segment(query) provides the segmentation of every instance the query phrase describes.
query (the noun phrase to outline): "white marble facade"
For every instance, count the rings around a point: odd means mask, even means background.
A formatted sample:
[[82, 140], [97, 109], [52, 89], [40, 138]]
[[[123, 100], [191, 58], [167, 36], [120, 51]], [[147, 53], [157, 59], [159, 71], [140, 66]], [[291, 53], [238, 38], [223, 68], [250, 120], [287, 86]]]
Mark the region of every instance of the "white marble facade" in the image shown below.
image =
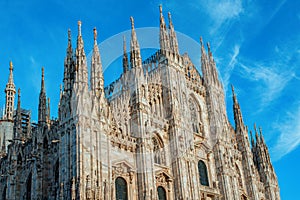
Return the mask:
[[[78, 33], [75, 51], [72, 47], [71, 34], [69, 30], [67, 53], [64, 65], [64, 76], [59, 105], [58, 120], [50, 120], [50, 102], [46, 97], [43, 74], [39, 104], [39, 119], [37, 125], [29, 127], [32, 132], [25, 134], [20, 127], [19, 104], [13, 121], [10, 113], [6, 114], [9, 118], [14, 132], [9, 144], [4, 142], [1, 155], [0, 199], [41, 199], [138, 200], [236, 200], [240, 199], [267, 200], [280, 200], [278, 183], [261, 130], [255, 129], [255, 136], [249, 140], [247, 128], [244, 124], [239, 104], [233, 90], [234, 127], [228, 120], [224, 99], [224, 89], [218, 77], [217, 69], [209, 45], [206, 51], [201, 38], [201, 62], [202, 76], [197, 70], [187, 54], [180, 55], [175, 31], [169, 13], [169, 27], [168, 29], [160, 6], [160, 49], [149, 58], [142, 62], [138, 40], [135, 32], [133, 18], [131, 18], [132, 29], [129, 56], [124, 45], [123, 70], [120, 78], [105, 88], [100, 53], [97, 44], [97, 32], [94, 28], [94, 45], [92, 59], [90, 65], [90, 80], [88, 80], [88, 68], [81, 31], [81, 22], [78, 23]], [[1, 139], [6, 134], [0, 129]], [[14, 96], [15, 92], [11, 90], [9, 94]]]

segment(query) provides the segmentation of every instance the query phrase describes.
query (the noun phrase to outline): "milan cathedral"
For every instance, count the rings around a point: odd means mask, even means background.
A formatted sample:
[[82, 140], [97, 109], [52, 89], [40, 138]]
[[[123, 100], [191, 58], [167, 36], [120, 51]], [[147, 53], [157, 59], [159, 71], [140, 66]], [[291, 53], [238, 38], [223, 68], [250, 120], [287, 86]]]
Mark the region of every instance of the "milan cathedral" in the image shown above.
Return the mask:
[[[142, 61], [138, 39], [133, 20], [131, 16], [131, 31], [130, 48], [128, 52], [124, 39], [123, 72], [117, 80], [105, 87], [100, 52], [97, 43], [97, 30], [94, 29], [94, 45], [91, 61], [88, 66], [81, 30], [81, 24], [79, 20], [76, 48], [73, 50], [70, 29], [68, 33], [68, 43], [64, 62], [63, 83], [61, 88], [57, 119], [50, 119], [50, 99], [46, 96], [44, 68], [42, 70], [37, 123], [31, 122], [31, 112], [21, 107], [21, 89], [16, 90], [13, 77], [13, 62], [9, 66], [9, 76], [5, 91], [6, 104], [3, 116], [0, 121], [0, 199], [73, 200], [77, 199], [96, 200], [274, 200], [280, 199], [278, 182], [261, 129], [254, 127], [253, 134], [244, 123], [239, 102], [232, 86], [234, 125], [229, 122], [224, 99], [224, 91], [209, 44], [205, 47], [201, 37], [201, 75], [187, 54], [180, 55], [175, 29], [169, 12], [167, 25], [160, 5], [159, 28], [159, 39], [160, 49], [150, 57]], [[14, 103], [17, 94], [16, 110]]]

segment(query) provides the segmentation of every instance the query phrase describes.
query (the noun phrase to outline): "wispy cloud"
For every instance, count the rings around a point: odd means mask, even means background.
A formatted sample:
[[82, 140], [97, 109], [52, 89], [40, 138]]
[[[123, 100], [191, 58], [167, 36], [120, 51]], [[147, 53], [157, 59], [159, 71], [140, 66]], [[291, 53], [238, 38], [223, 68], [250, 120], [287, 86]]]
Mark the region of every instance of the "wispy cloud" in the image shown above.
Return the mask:
[[228, 64], [224, 69], [222, 72], [222, 79], [225, 90], [225, 93], [227, 93], [228, 86], [232, 72], [238, 61], [237, 58], [239, 54], [240, 50], [240, 44], [238, 44], [234, 45], [234, 46], [232, 55]]
[[291, 152], [300, 145], [300, 103], [299, 101], [296, 111], [297, 112], [287, 112], [285, 116], [286, 116], [284, 120], [282, 120], [282, 123], [277, 124], [273, 125], [275, 130], [279, 130], [280, 134], [274, 147], [270, 149], [271, 154], [273, 155], [273, 159], [274, 161], [279, 160], [284, 156]]
[[272, 101], [277, 98], [288, 83], [294, 76], [294, 72], [292, 71], [287, 71], [283, 72], [283, 73], [277, 70], [278, 65], [273, 64], [257, 63], [253, 63], [252, 66], [254, 67], [247, 66], [239, 61], [239, 65], [240, 69], [239, 72], [242, 77], [251, 81], [256, 81], [260, 83], [260, 87], [263, 86], [264, 90], [264, 92], [260, 93], [260, 97], [262, 105], [261, 107], [262, 109], [266, 106]]
[[40, 65], [34, 57], [34, 56], [31, 55], [29, 58], [30, 62], [30, 70], [31, 72], [29, 77], [27, 78], [29, 78], [29, 82], [31, 82], [31, 88], [33, 88], [35, 92], [37, 92], [38, 93], [40, 89], [40, 84], [35, 84], [40, 81], [40, 77], [41, 77], [40, 73], [41, 73], [39, 69], [40, 69], [41, 66]]
[[211, 29], [211, 33], [215, 33], [222, 25], [228, 26], [228, 22], [239, 17], [239, 16], [243, 11], [242, 1], [238, 0], [224, 0], [220, 1], [214, 0], [201, 0], [201, 5], [203, 5], [204, 9], [210, 17], [213, 20], [214, 24], [213, 28]]
[[242, 1], [238, 0], [200, 0], [201, 2], [202, 7], [203, 11], [207, 13], [207, 14], [210, 18], [212, 24], [209, 29], [210, 34], [213, 38], [214, 47], [214, 51], [217, 51], [218, 49], [223, 43], [225, 39], [235, 23], [237, 21], [240, 19], [240, 15], [242, 14], [244, 10], [243, 8]]

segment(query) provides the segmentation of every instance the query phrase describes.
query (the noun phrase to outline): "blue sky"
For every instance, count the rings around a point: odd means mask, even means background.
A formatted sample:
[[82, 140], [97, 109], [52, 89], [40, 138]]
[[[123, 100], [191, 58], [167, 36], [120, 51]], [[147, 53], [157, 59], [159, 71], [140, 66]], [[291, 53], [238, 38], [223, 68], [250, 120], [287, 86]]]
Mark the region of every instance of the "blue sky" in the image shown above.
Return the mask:
[[[229, 117], [231, 121], [233, 117], [230, 84], [234, 84], [242, 110], [245, 123], [252, 129], [254, 123], [262, 127], [265, 138], [268, 145], [279, 181], [282, 199], [293, 199], [300, 194], [299, 188], [300, 150], [300, 41], [300, 2], [293, 0], [246, 0], [242, 1], [234, 0], [224, 0], [146, 1], [131, 0], [125, 1], [108, 0], [83, 2], [78, 0], [34, 1], [17, 1], [1, 0], [0, 5], [0, 91], [4, 90], [8, 77], [9, 60], [12, 60], [14, 65], [14, 78], [16, 86], [21, 88], [22, 94], [22, 107], [32, 110], [32, 119], [37, 120], [37, 109], [40, 84], [41, 66], [45, 67], [46, 88], [47, 94], [51, 99], [51, 116], [57, 116], [57, 107], [59, 95], [59, 86], [62, 81], [63, 65], [67, 43], [67, 29], [71, 28], [74, 48], [77, 34], [77, 21], [81, 19], [86, 55], [92, 50], [93, 42], [93, 27], [97, 27], [102, 59], [111, 59], [114, 52], [119, 56], [122, 49], [122, 43], [119, 36], [123, 34], [127, 35], [130, 28], [129, 16], [135, 17], [135, 28], [158, 27], [159, 23], [158, 5], [162, 3], [165, 19], [169, 10], [172, 14], [173, 23], [178, 34], [183, 36], [179, 43], [180, 53], [189, 52], [195, 64], [199, 69], [200, 52], [196, 47], [189, 50], [188, 46], [198, 42], [201, 35], [205, 42], [209, 41], [226, 91], [226, 102]], [[105, 73], [105, 85], [118, 76], [121, 70], [120, 59], [116, 57]], [[0, 92], [0, 106], [4, 105], [5, 98], [4, 92]], [[152, 49], [158, 48], [158, 40], [151, 39], [156, 44], [145, 47]], [[150, 51], [143, 51], [142, 56], [144, 60]], [[141, 46], [149, 40], [141, 41]], [[114, 48], [119, 43], [118, 49]], [[188, 39], [190, 43], [186, 45]]]

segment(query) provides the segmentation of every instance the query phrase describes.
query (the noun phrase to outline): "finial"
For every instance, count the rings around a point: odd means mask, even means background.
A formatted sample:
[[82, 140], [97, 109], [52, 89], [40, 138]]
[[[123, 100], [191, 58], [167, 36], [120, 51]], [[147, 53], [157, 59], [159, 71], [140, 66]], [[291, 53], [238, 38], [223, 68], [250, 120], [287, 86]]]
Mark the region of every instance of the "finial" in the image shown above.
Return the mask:
[[93, 30], [94, 34], [94, 41], [98, 40], [97, 39], [97, 31], [95, 26]]
[[264, 140], [262, 132], [262, 127], [259, 127], [260, 137], [260, 139], [263, 143], [264, 141]]
[[210, 52], [210, 44], [211, 43], [207, 42], [208, 52]]
[[19, 87], [18, 90], [18, 99], [20, 99], [21, 91]]
[[162, 5], [160, 4], [159, 6], [160, 14], [162, 14]]
[[252, 131], [250, 130], [251, 144], [253, 148], [254, 146], [254, 140]]
[[200, 37], [200, 43], [202, 47], [203, 45], [203, 40], [201, 35]]
[[9, 70], [12, 71], [13, 71], [13, 64], [11, 60], [9, 66], [10, 64], [10, 66]]
[[169, 11], [168, 14], [168, 18], [171, 25], [172, 22], [171, 17], [171, 13]]
[[235, 93], [233, 84], [231, 84], [231, 87], [233, 96], [235, 96]]
[[68, 29], [68, 41], [71, 41], [71, 31], [72, 30]]
[[131, 23], [131, 28], [134, 29], [134, 19], [131, 15], [130, 19]]
[[79, 19], [78, 24], [78, 35], [81, 36], [81, 25], [82, 23]]
[[260, 143], [260, 139], [258, 135], [257, 126], [256, 128], [256, 123], [254, 123], [255, 135], [257, 144], [258, 143]]
[[263, 136], [262, 131], [262, 127], [259, 127], [259, 131], [261, 139]]
[[44, 67], [42, 65], [42, 77], [44, 80]]

